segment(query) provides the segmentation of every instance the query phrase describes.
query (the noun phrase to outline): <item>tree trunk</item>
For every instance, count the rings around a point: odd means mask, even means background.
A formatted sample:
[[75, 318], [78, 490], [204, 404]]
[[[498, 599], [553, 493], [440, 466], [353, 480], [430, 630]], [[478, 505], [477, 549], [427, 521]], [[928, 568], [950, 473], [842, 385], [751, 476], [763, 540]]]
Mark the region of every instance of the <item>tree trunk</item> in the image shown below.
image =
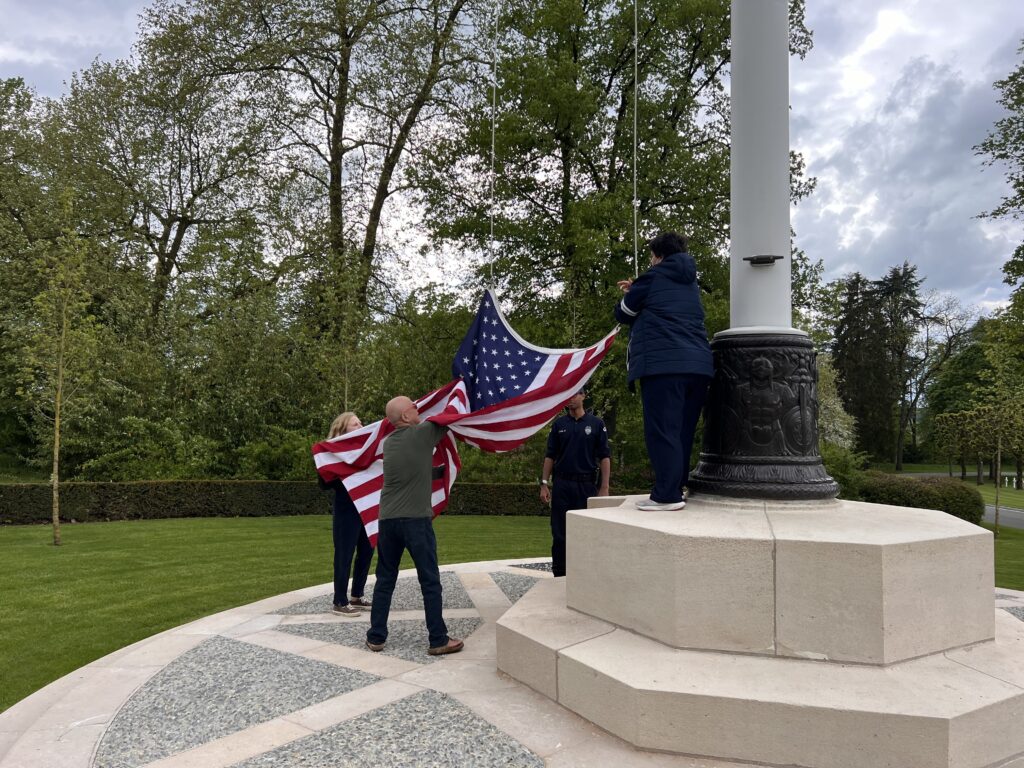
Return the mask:
[[[1000, 484], [1000, 477], [1002, 471], [997, 470], [996, 476], [994, 506], [994, 523], [993, 534], [994, 538], [998, 538], [999, 534], [999, 518], [1000, 508], [999, 504]], [[997, 443], [996, 454], [994, 464], [1001, 470], [1001, 435], [997, 437]]]
[[1016, 490], [1024, 490], [1024, 455], [1018, 454], [1016, 457], [1016, 473], [1015, 486]]
[[977, 458], [976, 479], [976, 484], [980, 486], [984, 484], [984, 465], [983, 460], [981, 455], [979, 454]]
[[960, 477], [961, 481], [966, 481], [967, 473], [966, 463], [966, 459], [965, 454], [961, 453], [959, 458], [960, 470]]
[[63, 392], [64, 362], [66, 343], [67, 315], [67, 299], [65, 296], [62, 311], [61, 333], [57, 364], [57, 379], [54, 400], [54, 436], [51, 479], [52, 493], [52, 516], [53, 542], [55, 546], [61, 546], [61, 538], [59, 508], [59, 464], [61, 431], [61, 411]]

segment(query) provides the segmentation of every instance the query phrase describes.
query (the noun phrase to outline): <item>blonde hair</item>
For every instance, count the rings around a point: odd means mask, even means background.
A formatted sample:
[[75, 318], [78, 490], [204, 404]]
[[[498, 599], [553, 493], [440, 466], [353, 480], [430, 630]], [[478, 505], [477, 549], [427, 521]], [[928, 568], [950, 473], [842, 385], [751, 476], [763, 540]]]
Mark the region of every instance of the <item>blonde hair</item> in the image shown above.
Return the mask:
[[332, 423], [328, 435], [328, 439], [336, 437], [346, 432], [349, 424], [357, 415], [353, 412], [347, 411], [339, 415]]

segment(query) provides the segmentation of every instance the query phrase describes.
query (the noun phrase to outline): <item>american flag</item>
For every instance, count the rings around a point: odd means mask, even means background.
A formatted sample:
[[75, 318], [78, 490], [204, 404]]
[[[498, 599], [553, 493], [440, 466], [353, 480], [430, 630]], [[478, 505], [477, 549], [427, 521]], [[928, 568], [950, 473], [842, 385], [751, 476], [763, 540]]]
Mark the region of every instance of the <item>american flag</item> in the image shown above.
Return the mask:
[[[450, 427], [449, 431], [434, 450], [433, 465], [442, 469], [433, 484], [432, 504], [435, 517], [445, 508], [460, 465], [455, 438], [489, 452], [504, 452], [518, 447], [547, 424], [563, 405], [586, 384], [614, 340], [616, 330], [586, 349], [548, 349], [529, 344], [513, 330], [501, 312], [492, 290], [486, 291], [477, 314], [453, 361], [453, 381], [416, 401], [423, 419]], [[359, 512], [371, 542], [376, 543], [380, 494], [383, 483], [383, 442], [394, 427], [385, 419], [344, 435], [315, 444], [312, 450], [318, 473], [327, 483], [340, 478]]]

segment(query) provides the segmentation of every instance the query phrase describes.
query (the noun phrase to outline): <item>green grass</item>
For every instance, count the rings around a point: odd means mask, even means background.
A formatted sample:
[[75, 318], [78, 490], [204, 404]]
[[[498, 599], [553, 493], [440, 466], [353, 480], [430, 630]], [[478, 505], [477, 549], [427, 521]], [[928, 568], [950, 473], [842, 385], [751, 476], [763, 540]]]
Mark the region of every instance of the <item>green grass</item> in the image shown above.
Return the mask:
[[0, 456], [0, 483], [29, 483], [48, 482], [49, 477], [46, 471], [36, 467], [27, 466], [9, 456]]
[[[1024, 591], [1024, 530], [1000, 526], [1000, 532], [995, 544], [995, 585], [999, 587]], [[984, 523], [984, 527], [992, 530], [992, 524]]]
[[[113, 651], [154, 634], [201, 617], [288, 591], [332, 580], [331, 518], [327, 516], [160, 520], [62, 525], [63, 546], [53, 547], [50, 526], [13, 526], [0, 528], [0, 711], [59, 677]], [[547, 517], [444, 517], [436, 521], [439, 561], [445, 563], [542, 556], [550, 553], [550, 534]], [[413, 567], [407, 557], [402, 567]]]
[[[902, 473], [948, 473], [949, 469], [948, 464], [912, 464], [904, 463]], [[891, 473], [895, 472], [893, 462], [874, 462], [870, 464], [870, 468], [877, 471]], [[954, 472], [960, 471], [958, 465], [954, 465]]]
[[[1001, 508], [1007, 508], [1024, 509], [1024, 491], [1003, 487], [999, 488], [999, 503]], [[984, 485], [978, 486], [975, 479], [969, 477], [965, 483], [979, 491], [986, 504], [995, 505], [995, 485], [987, 481]]]

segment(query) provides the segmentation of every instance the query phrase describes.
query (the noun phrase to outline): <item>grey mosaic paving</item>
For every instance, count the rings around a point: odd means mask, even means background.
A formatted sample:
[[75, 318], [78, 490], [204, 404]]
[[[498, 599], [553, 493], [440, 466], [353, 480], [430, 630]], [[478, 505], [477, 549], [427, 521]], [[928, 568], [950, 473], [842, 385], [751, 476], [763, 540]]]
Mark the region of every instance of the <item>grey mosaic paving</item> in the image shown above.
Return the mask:
[[214, 637], [177, 658], [136, 691], [116, 715], [100, 742], [93, 765], [97, 768], [134, 768], [316, 703], [374, 683], [381, 678], [369, 674], [221, 637]]
[[513, 605], [517, 601], [538, 582], [539, 578], [525, 575], [513, 574], [506, 572], [492, 572], [489, 575], [510, 601]]
[[996, 599], [1003, 599], [1014, 600], [1018, 601], [1022, 599], [1018, 595], [1006, 593], [996, 593]]
[[[427, 652], [429, 640], [424, 619], [408, 620], [392, 620], [388, 622], [389, 635], [383, 653], [417, 663], [430, 663], [440, 660], [444, 656], [430, 656]], [[365, 649], [366, 632], [369, 628], [368, 622], [356, 622], [348, 623], [332, 622], [328, 623], [309, 623], [277, 626], [276, 630], [354, 648]], [[446, 618], [445, 622], [450, 636], [465, 639], [484, 623], [478, 618]]]
[[1008, 607], [1003, 609], [1005, 610], [1024, 622], [1024, 607]]
[[546, 562], [518, 564], [513, 565], [513, 567], [547, 572], [551, 572], [553, 568], [551, 560]]
[[233, 768], [337, 768], [342, 767], [407, 768], [541, 768], [545, 765], [542, 759], [450, 697], [434, 691], [424, 691], [238, 764]]
[[[392, 610], [422, 610], [423, 606], [422, 594], [416, 576], [398, 578], [392, 600]], [[441, 571], [440, 575], [443, 590], [442, 602], [443, 608], [474, 608], [472, 601], [455, 572]], [[333, 595], [329, 594], [306, 600], [276, 611], [275, 614], [294, 615], [301, 615], [330, 612], [332, 608]], [[372, 601], [372, 586], [368, 586], [364, 598]]]

